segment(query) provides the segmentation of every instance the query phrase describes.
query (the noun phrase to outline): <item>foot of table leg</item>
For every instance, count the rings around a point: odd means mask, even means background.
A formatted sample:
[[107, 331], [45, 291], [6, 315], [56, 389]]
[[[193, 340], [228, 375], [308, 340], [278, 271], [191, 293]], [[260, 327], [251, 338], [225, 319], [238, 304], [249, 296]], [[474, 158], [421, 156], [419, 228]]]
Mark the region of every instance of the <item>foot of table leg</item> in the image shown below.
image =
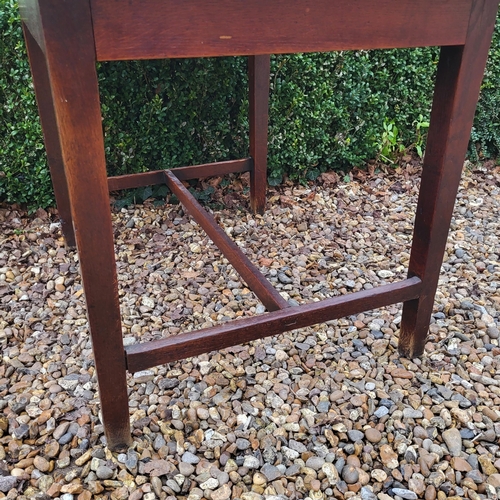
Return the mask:
[[268, 115], [269, 84], [270, 72], [270, 55], [249, 56], [249, 112], [250, 134], [250, 155], [253, 159], [253, 167], [251, 171], [250, 192], [251, 207], [254, 212], [262, 214], [265, 210], [266, 200], [267, 176], [267, 149]]

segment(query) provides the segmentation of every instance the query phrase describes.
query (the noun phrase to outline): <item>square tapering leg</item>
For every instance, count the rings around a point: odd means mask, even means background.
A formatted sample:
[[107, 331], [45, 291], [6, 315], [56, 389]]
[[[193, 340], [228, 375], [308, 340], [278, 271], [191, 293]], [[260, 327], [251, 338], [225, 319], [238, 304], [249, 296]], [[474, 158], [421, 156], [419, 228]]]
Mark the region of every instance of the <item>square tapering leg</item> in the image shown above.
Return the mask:
[[121, 328], [114, 246], [107, 180], [90, 6], [88, 0], [74, 0], [68, 3], [58, 0], [20, 1], [21, 12], [25, 21], [32, 56], [35, 43], [45, 55], [48, 79], [42, 80], [52, 95], [53, 115], [46, 124], [50, 129], [56, 122], [62, 163], [67, 183], [82, 277], [100, 395], [102, 416], [108, 446], [113, 449], [125, 448], [131, 441], [125, 357]]
[[250, 155], [253, 160], [253, 166], [251, 171], [250, 190], [251, 207], [254, 212], [261, 214], [265, 211], [266, 201], [267, 175], [268, 118], [269, 83], [270, 73], [270, 55], [249, 56], [249, 113], [250, 135]]
[[404, 303], [399, 346], [400, 353], [410, 358], [419, 356], [423, 353], [431, 316], [455, 200], [458, 189], [485, 66], [494, 26], [498, 2], [493, 0], [474, 1], [465, 46], [446, 46], [441, 49], [436, 85], [416, 215], [412, 248], [409, 269], [409, 277], [417, 276], [423, 281], [423, 289], [420, 298]]

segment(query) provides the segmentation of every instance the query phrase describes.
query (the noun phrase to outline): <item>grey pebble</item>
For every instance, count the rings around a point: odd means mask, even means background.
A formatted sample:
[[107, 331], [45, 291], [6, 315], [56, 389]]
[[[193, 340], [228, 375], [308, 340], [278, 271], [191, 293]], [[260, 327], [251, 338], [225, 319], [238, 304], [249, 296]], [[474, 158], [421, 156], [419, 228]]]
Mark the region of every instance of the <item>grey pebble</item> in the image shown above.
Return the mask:
[[200, 462], [200, 458], [188, 451], [186, 451], [182, 456], [181, 458], [182, 462], [183, 462], [194, 465], [199, 463]]
[[7, 475], [8, 476], [0, 476], [0, 491], [4, 493], [6, 493], [17, 485], [18, 480], [16, 477]]
[[194, 473], [195, 469], [195, 468], [192, 464], [185, 462], [181, 461], [178, 466], [179, 470], [179, 471], [183, 476], [187, 477]]
[[392, 490], [394, 494], [406, 500], [417, 500], [418, 498], [417, 494], [414, 492], [410, 490], [401, 488], [393, 488]]
[[321, 458], [317, 456], [312, 456], [307, 459], [306, 463], [306, 467], [309, 467], [315, 470], [320, 470], [323, 465], [325, 462], [324, 458]]
[[372, 490], [365, 486], [361, 488], [360, 495], [362, 500], [377, 500], [377, 497]]
[[273, 481], [277, 479], [283, 475], [281, 471], [275, 466], [270, 464], [265, 464], [261, 469], [261, 473], [266, 477], [269, 482]]
[[444, 431], [442, 434], [442, 437], [449, 451], [452, 456], [459, 457], [461, 453], [462, 449], [462, 438], [458, 429], [454, 427]]
[[364, 437], [364, 433], [362, 431], [356, 430], [351, 430], [347, 432], [349, 439], [354, 442], [362, 441]]
[[238, 438], [235, 443], [238, 449], [242, 451], [249, 449], [251, 445], [250, 441], [246, 439], [242, 438]]
[[289, 284], [293, 283], [293, 280], [283, 272], [279, 272], [277, 276], [279, 281], [284, 284]]
[[423, 415], [422, 411], [413, 409], [414, 408], [404, 408], [403, 412], [403, 416], [404, 418], [408, 418], [419, 419], [423, 417]]
[[359, 473], [356, 468], [356, 467], [350, 464], [346, 464], [342, 470], [342, 474], [341, 475], [343, 480], [348, 484], [353, 484], [357, 482], [359, 478]]
[[105, 465], [101, 465], [97, 468], [96, 473], [97, 477], [102, 480], [111, 479], [114, 473], [113, 469]]
[[389, 413], [389, 409], [385, 406], [381, 406], [374, 411], [374, 416], [378, 418], [382, 418], [383, 417]]

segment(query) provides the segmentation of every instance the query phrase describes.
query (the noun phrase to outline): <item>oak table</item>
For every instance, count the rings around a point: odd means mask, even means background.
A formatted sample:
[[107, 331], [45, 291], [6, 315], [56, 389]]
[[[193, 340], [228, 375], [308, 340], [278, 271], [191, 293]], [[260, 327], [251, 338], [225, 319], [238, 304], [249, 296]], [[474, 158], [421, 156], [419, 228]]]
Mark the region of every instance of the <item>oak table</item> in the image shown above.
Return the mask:
[[[402, 356], [421, 356], [426, 339], [451, 217], [496, 17], [499, 0], [20, 0], [21, 14], [55, 193], [67, 244], [78, 248], [107, 443], [111, 449], [120, 449], [131, 443], [126, 373], [139, 370], [245, 342], [403, 301], [399, 349]], [[276, 53], [415, 47], [440, 45], [441, 49], [407, 279], [392, 284], [291, 308], [288, 304], [184, 187], [182, 180], [249, 171], [251, 178], [251, 206], [259, 214], [265, 210], [269, 70], [269, 54]], [[96, 61], [249, 55], [250, 156], [244, 159], [113, 178], [107, 178], [96, 67]], [[225, 255], [270, 312], [259, 316], [124, 348], [122, 334], [110, 208], [109, 191], [160, 183], [165, 183]]]

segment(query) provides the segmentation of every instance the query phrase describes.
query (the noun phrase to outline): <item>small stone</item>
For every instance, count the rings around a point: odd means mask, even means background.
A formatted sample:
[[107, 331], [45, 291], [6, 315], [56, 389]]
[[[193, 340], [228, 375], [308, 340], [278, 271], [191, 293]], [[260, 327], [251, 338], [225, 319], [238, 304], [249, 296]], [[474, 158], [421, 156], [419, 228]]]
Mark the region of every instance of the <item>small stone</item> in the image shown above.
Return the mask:
[[484, 407], [482, 410], [483, 415], [487, 416], [489, 418], [494, 422], [497, 422], [500, 418], [498, 412], [493, 409], [488, 407]]
[[0, 476], [0, 491], [4, 493], [7, 493], [13, 488], [17, 485], [18, 480], [15, 476]]
[[277, 276], [279, 281], [284, 284], [289, 284], [293, 283], [293, 280], [284, 273], [283, 272], [279, 272]]
[[424, 496], [425, 500], [435, 500], [437, 496], [437, 492], [435, 487], [432, 485], [428, 485], [425, 491], [425, 492]]
[[446, 430], [442, 433], [442, 437], [451, 455], [455, 457], [459, 457], [461, 453], [462, 449], [462, 438], [458, 429], [456, 427]]
[[[246, 467], [250, 469], [255, 469], [259, 468], [260, 464], [260, 462], [258, 458], [251, 455], [246, 455], [244, 460], [243, 467]], [[282, 449], [283, 451], [283, 446]]]
[[96, 473], [97, 477], [102, 480], [110, 479], [113, 477], [114, 471], [109, 467], [105, 465], [101, 465], [97, 468]]
[[351, 430], [347, 432], [349, 439], [354, 442], [362, 441], [364, 436], [363, 432], [356, 430]]
[[211, 500], [227, 500], [230, 498], [231, 494], [231, 488], [228, 484], [224, 484], [223, 486], [215, 490], [211, 493]]
[[401, 488], [393, 488], [393, 493], [398, 496], [406, 500], [417, 500], [418, 498], [417, 494], [414, 492], [410, 490]]
[[384, 482], [387, 478], [388, 477], [386, 472], [384, 470], [380, 469], [373, 469], [371, 472], [371, 477], [376, 480], [374, 481], [380, 482]]
[[392, 449], [390, 445], [385, 444], [380, 447], [380, 456], [383, 464], [389, 468], [394, 469], [399, 466], [398, 457], [397, 453]]
[[182, 456], [181, 458], [182, 462], [195, 465], [199, 463], [200, 462], [200, 458], [188, 451], [186, 451]]
[[322, 458], [316, 456], [312, 456], [307, 459], [306, 463], [306, 467], [312, 468], [314, 470], [320, 470], [325, 462], [326, 461]]
[[376, 411], [375, 409], [374, 415], [379, 419], [383, 417], [389, 413], [389, 409], [388, 408], [384, 406], [379, 406]]
[[62, 422], [61, 424], [56, 427], [53, 433], [53, 438], [57, 440], [59, 440], [67, 431], [69, 427], [70, 423], [71, 422]]
[[154, 309], [155, 305], [155, 301], [151, 298], [147, 296], [144, 296], [141, 302], [143, 306], [150, 309]]
[[423, 417], [423, 413], [421, 411], [413, 409], [414, 408], [404, 408], [403, 413], [403, 417], [406, 418], [420, 419]]
[[365, 436], [368, 441], [375, 444], [381, 441], [382, 437], [381, 433], [378, 429], [374, 428], [370, 428], [365, 430]]
[[249, 449], [251, 445], [250, 441], [249, 441], [246, 439], [242, 438], [238, 438], [235, 443], [238, 450], [242, 450], [243, 451]]
[[199, 485], [201, 489], [205, 490], [206, 489], [214, 490], [215, 489], [219, 487], [219, 481], [215, 478], [210, 478], [208, 479]]
[[353, 484], [357, 482], [359, 478], [359, 473], [354, 465], [346, 464], [342, 470], [342, 479], [348, 484]]
[[336, 467], [331, 463], [326, 462], [322, 466], [322, 470], [325, 475], [327, 478], [331, 486], [335, 486], [338, 482], [340, 479], [338, 471]]
[[377, 274], [380, 278], [385, 279], [389, 278], [394, 276], [394, 273], [392, 271], [386, 270], [381, 270], [377, 272]]
[[283, 475], [282, 473], [277, 467], [270, 464], [266, 464], [262, 467], [260, 472], [264, 475], [269, 482], [271, 482], [277, 479]]
[[468, 472], [472, 470], [472, 468], [470, 464], [464, 459], [456, 456], [451, 458], [450, 464], [453, 469], [459, 471], [464, 472]]
[[500, 488], [500, 473], [494, 473], [489, 476], [487, 480], [487, 483], [495, 488]]
[[195, 472], [195, 468], [192, 464], [184, 462], [180, 462], [178, 467], [180, 472], [183, 476], [187, 477], [194, 473]]
[[498, 471], [489, 458], [485, 455], [481, 455], [478, 457], [478, 461], [484, 474], [488, 476], [498, 473]]
[[41, 472], [48, 472], [50, 468], [50, 462], [43, 457], [38, 455], [34, 458], [34, 460], [33, 465]]
[[363, 486], [360, 491], [361, 500], [377, 500], [378, 497], [374, 493], [369, 487], [365, 486]]

